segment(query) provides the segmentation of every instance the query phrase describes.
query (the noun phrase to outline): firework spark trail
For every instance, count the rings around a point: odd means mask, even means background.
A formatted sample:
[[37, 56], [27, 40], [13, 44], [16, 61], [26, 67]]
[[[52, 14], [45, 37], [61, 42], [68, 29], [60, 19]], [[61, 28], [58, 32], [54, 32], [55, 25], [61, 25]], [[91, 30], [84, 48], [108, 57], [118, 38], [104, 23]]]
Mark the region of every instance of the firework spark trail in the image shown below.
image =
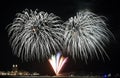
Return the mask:
[[23, 59], [27, 60], [32, 58], [37, 57], [37, 59], [46, 58], [50, 56], [51, 54], [55, 53], [61, 49], [62, 48], [62, 44], [61, 42], [63, 38], [63, 31], [62, 20], [61, 22], [60, 17], [57, 16], [52, 13], [48, 14], [47, 12], [40, 11], [42, 12], [37, 12], [37, 10], [34, 11], [26, 9], [22, 13], [18, 13], [16, 18], [14, 19], [13, 23], [11, 23], [8, 27], [8, 34], [10, 38], [10, 43], [13, 49], [14, 53], [15, 54]]
[[60, 71], [64, 65], [67, 61], [68, 57], [66, 57], [66, 58], [61, 55], [61, 53], [57, 53], [56, 55], [52, 55], [50, 59], [49, 60], [50, 63], [56, 75], [58, 75]]
[[[74, 58], [79, 57], [81, 57], [82, 61], [83, 59], [87, 60], [90, 57], [96, 56], [99, 60], [99, 55], [101, 55], [104, 60], [104, 54], [109, 58], [104, 49], [104, 47], [109, 41], [109, 37], [114, 35], [112, 35], [112, 34], [107, 27], [106, 24], [102, 18], [91, 12], [87, 10], [82, 11], [78, 12], [76, 16], [72, 17], [66, 22], [62, 25], [62, 20], [61, 22], [60, 17], [57, 16], [52, 13], [49, 14], [45, 12], [37, 12], [37, 10], [34, 11], [25, 9], [22, 13], [18, 13], [16, 18], [14, 19], [13, 23], [10, 24], [8, 28], [8, 34], [10, 38], [10, 43], [13, 49], [14, 53], [15, 54], [23, 59], [27, 59], [25, 60], [32, 58], [37, 57], [38, 59], [47, 57], [47, 58], [52, 55], [50, 54], [55, 54], [55, 53], [63, 48], [63, 54], [64, 52], [66, 53]], [[63, 37], [64, 38], [64, 42], [63, 39]], [[64, 36], [63, 35], [64, 32]]]
[[108, 43], [110, 41], [109, 38], [111, 36], [113, 36], [109, 29], [107, 28], [106, 24], [102, 18], [103, 17], [97, 16], [97, 15], [93, 13], [88, 10], [83, 10], [85, 11], [79, 11], [76, 16], [72, 17], [66, 22], [63, 24], [66, 26], [64, 36], [64, 46], [63, 46], [68, 55], [72, 56], [73, 58], [80, 57], [82, 58], [80, 59], [87, 61], [87, 59], [92, 58], [94, 56], [96, 56], [99, 60], [99, 55], [101, 55], [104, 61], [104, 55], [105, 55], [109, 58], [104, 49], [104, 45], [105, 47], [107, 42]]

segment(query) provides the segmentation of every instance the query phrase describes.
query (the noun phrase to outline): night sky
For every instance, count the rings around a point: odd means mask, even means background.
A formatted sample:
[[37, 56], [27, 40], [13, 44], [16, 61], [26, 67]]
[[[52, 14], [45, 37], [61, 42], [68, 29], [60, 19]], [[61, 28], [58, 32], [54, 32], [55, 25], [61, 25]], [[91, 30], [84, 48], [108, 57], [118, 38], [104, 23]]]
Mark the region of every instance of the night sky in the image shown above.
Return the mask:
[[15, 18], [15, 14], [19, 12], [22, 12], [25, 8], [34, 10], [37, 9], [40, 11], [44, 11], [49, 13], [53, 13], [60, 17], [64, 21], [77, 14], [75, 13], [79, 11], [80, 10], [84, 9], [88, 9], [90, 10], [98, 15], [102, 15], [106, 17], [107, 18], [106, 22], [108, 25], [108, 27], [114, 35], [116, 40], [111, 40], [110, 44], [105, 48], [111, 60], [109, 61], [107, 58], [105, 61], [93, 59], [94, 60], [88, 60], [88, 62], [87, 64], [83, 61], [79, 59], [73, 60], [74, 59], [69, 59], [68, 61], [61, 72], [83, 72], [81, 71], [90, 72], [111, 72], [113, 73], [120, 72], [120, 63], [119, 65], [120, 59], [120, 14], [119, 10], [120, 12], [119, 6], [120, 8], [120, 2], [119, 2], [116, 0], [74, 0], [54, 0], [56, 1], [50, 0], [37, 0], [39, 1], [33, 0], [34, 1], [30, 0], [26, 1], [18, 0], [14, 1], [8, 0], [3, 0], [3, 2], [0, 2], [0, 71], [3, 70], [8, 71], [6, 70], [11, 70], [12, 64], [18, 64], [20, 70], [24, 70], [34, 72], [32, 71], [36, 71], [42, 74], [50, 74], [53, 72], [52, 69], [47, 60], [41, 61], [36, 60], [25, 62], [27, 61], [22, 60], [16, 56], [14, 54], [13, 56], [12, 50], [9, 44], [9, 39], [7, 34], [7, 30], [5, 29], [8, 24], [12, 23], [13, 19]]

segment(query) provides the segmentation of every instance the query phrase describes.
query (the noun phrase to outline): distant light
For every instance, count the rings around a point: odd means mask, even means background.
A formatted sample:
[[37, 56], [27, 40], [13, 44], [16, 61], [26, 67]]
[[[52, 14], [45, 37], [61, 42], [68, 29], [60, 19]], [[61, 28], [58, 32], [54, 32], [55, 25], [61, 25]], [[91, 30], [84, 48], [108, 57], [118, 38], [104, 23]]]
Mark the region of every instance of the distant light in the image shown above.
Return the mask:
[[16, 66], [14, 63], [12, 67], [18, 67], [17, 63]]
[[17, 68], [17, 65], [16, 66]]
[[111, 73], [110, 74], [109, 72], [108, 77], [111, 77]]
[[104, 78], [108, 78], [108, 75], [106, 74], [105, 73]]
[[15, 67], [14, 63], [13, 66], [14, 67]]

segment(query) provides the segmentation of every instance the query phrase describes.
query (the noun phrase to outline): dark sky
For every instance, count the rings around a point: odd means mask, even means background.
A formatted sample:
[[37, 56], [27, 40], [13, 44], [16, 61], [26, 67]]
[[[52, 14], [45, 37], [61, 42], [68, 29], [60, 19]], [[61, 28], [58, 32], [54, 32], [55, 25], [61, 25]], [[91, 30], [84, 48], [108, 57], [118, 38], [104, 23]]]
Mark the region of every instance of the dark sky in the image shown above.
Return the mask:
[[7, 33], [7, 30], [5, 30], [5, 27], [12, 22], [15, 17], [15, 14], [22, 11], [27, 8], [27, 9], [31, 9], [33, 10], [37, 9], [40, 11], [44, 11], [50, 13], [52, 12], [53, 13], [61, 17], [61, 19], [65, 21], [70, 17], [75, 15], [76, 13], [77, 12], [82, 9], [89, 9], [95, 13], [99, 15], [103, 15], [103, 16], [107, 17], [108, 20], [106, 22], [108, 25], [108, 27], [114, 35], [116, 39], [114, 42], [112, 39], [110, 45], [106, 47], [106, 51], [110, 57], [111, 60], [109, 61], [107, 60], [104, 62], [100, 60], [91, 60], [87, 63], [89, 64], [85, 64], [85, 62], [78, 59], [75, 61], [71, 59], [69, 59], [65, 66], [63, 71], [66, 72], [71, 71], [69, 72], [76, 71], [87, 71], [112, 72], [117, 73], [115, 72], [120, 72], [120, 66], [119, 62], [120, 58], [120, 14], [119, 10], [120, 4], [117, 0], [81, 0], [47, 0], [37, 0], [39, 1], [33, 0], [34, 1], [30, 0], [26, 1], [27, 0], [18, 0], [14, 1], [8, 0], [3, 0], [3, 2], [0, 2], [0, 70], [11, 70], [12, 63], [13, 64], [18, 64], [20, 69], [32, 71], [38, 71], [38, 72], [46, 74], [51, 72], [52, 70], [47, 60], [43, 61], [45, 62], [40, 62], [37, 60], [27, 62], [22, 60], [16, 56], [12, 54], [12, 50], [10, 46], [8, 41], [9, 41]]

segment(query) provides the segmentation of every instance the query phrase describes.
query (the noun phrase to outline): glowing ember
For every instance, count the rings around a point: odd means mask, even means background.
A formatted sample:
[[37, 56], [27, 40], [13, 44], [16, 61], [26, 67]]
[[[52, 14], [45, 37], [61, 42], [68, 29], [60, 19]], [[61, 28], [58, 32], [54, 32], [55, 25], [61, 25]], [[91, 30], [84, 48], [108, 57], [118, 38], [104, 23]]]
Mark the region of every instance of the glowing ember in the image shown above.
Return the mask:
[[52, 56], [49, 60], [50, 63], [56, 75], [58, 75], [63, 66], [66, 62], [68, 58], [69, 57], [64, 58], [66, 57], [61, 56], [61, 53], [57, 53], [57, 55], [52, 55]]

